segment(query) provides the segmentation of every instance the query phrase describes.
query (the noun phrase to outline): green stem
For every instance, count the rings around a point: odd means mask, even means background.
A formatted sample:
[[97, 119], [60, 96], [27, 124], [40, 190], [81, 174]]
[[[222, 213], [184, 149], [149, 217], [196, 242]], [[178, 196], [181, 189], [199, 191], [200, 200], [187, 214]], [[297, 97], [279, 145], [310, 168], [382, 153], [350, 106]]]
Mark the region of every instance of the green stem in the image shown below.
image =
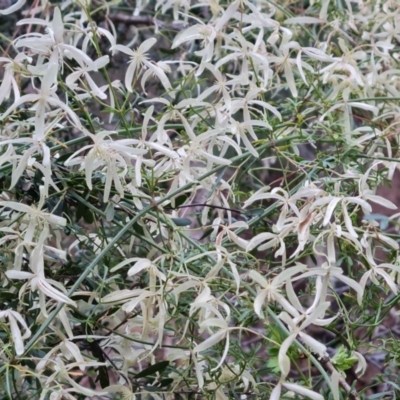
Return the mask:
[[[73, 192], [69, 195], [74, 198], [79, 202], [83, 204], [83, 205], [91, 210], [95, 213], [105, 218], [106, 216], [105, 212], [102, 211], [97, 208], [80, 196], [74, 192]], [[133, 228], [130, 232], [132, 235], [152, 246], [163, 253], [168, 253], [168, 252], [165, 248], [161, 247], [154, 242], [142, 235], [138, 234]], [[113, 220], [113, 224], [114, 223], [121, 228], [125, 227], [118, 221]]]

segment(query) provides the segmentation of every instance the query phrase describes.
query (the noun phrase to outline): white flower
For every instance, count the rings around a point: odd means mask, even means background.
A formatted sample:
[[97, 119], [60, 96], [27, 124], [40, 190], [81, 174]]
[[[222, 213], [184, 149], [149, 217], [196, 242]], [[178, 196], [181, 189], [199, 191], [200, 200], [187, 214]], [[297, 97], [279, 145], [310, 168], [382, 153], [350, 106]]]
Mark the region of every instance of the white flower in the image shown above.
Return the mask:
[[[28, 327], [25, 321], [19, 313], [10, 309], [4, 311], [0, 311], [0, 320], [3, 321], [7, 319], [10, 327], [12, 339], [13, 339], [16, 354], [19, 356], [24, 353], [24, 345], [23, 341], [31, 336], [31, 332]], [[18, 321], [25, 331], [23, 336], [20, 329], [18, 325]]]
[[[239, 100], [232, 100], [229, 109], [230, 116], [242, 109], [243, 114], [243, 122], [237, 122], [234, 118], [230, 117], [230, 130], [237, 138], [238, 144], [242, 140], [246, 148], [253, 156], [258, 157], [258, 153], [254, 148], [247, 137], [246, 133], [247, 131], [254, 141], [258, 139], [254, 131], [253, 127], [256, 126], [268, 129], [272, 129], [270, 125], [266, 120], [264, 113], [260, 112], [255, 106], [261, 107], [264, 111], [267, 110], [274, 114], [279, 120], [282, 120], [281, 115], [277, 109], [265, 101], [257, 100], [255, 99], [263, 92], [258, 88], [248, 91], [245, 97]], [[256, 112], [263, 117], [255, 119], [251, 117], [250, 111]]]
[[131, 92], [133, 91], [132, 86], [134, 79], [136, 79], [136, 74], [139, 74], [143, 67], [144, 66], [151, 70], [154, 75], [158, 77], [164, 87], [166, 91], [170, 91], [172, 87], [163, 69], [159, 65], [155, 64], [148, 60], [147, 53], [150, 49], [157, 41], [154, 37], [146, 40], [134, 51], [127, 47], [122, 45], [116, 45], [111, 48], [114, 50], [118, 50], [130, 56], [131, 60], [125, 76], [125, 85], [128, 91]]
[[[145, 113], [143, 122], [142, 126], [141, 137], [140, 139], [132, 139], [138, 148], [144, 149], [147, 148], [151, 151], [152, 150], [156, 151], [154, 158], [161, 155], [165, 158], [169, 158], [174, 160], [179, 159], [179, 154], [168, 146], [169, 143], [158, 143], [156, 140], [156, 134], [154, 134], [149, 138], [147, 138], [148, 132], [148, 125], [154, 110], [154, 106], [152, 104]], [[136, 187], [140, 187], [142, 180], [141, 168], [142, 164], [152, 167], [156, 167], [157, 165], [153, 160], [147, 160], [141, 155], [136, 156], [135, 169], [135, 179]], [[161, 164], [161, 159], [158, 163], [158, 167]], [[134, 185], [130, 185], [131, 187]]]
[[302, 264], [300, 264], [294, 267], [287, 268], [272, 279], [266, 279], [258, 272], [254, 270], [250, 270], [249, 277], [261, 286], [261, 290], [259, 290], [254, 302], [254, 310], [259, 317], [262, 317], [262, 308], [264, 305], [265, 301], [270, 302], [275, 301], [282, 306], [282, 308], [292, 314], [297, 314], [296, 310], [284, 296], [282, 293], [282, 287], [285, 282], [291, 280], [294, 275], [304, 271], [307, 267]]
[[[269, 57], [267, 57], [259, 51], [259, 47], [261, 47], [262, 40], [259, 40], [262, 36], [263, 31], [262, 28], [255, 44], [250, 42], [237, 30], [234, 31], [232, 35], [236, 43], [225, 47], [233, 52], [231, 52], [224, 57], [220, 57], [218, 61], [215, 65], [217, 69], [231, 61], [242, 60], [240, 74], [230, 82], [242, 85], [247, 85], [250, 83], [249, 72], [252, 68], [254, 66], [258, 75], [260, 75], [260, 79], [262, 82], [262, 87], [266, 88], [272, 72], [269, 63]], [[251, 7], [251, 2], [246, 2], [249, 7]]]
[[24, 53], [18, 53], [14, 59], [9, 59], [4, 57], [0, 57], [0, 62], [5, 63], [4, 70], [4, 74], [1, 86], [0, 87], [0, 105], [5, 100], [9, 98], [12, 90], [15, 100], [19, 99], [20, 93], [17, 82], [14, 76], [16, 72], [17, 72], [23, 68], [23, 61], [31, 62], [31, 58], [26, 56]]
[[183, 110], [188, 107], [204, 106], [206, 103], [200, 101], [196, 99], [185, 99], [174, 105], [169, 101], [163, 98], [157, 97], [159, 98], [153, 98], [150, 100], [146, 100], [141, 103], [153, 102], [160, 103], [165, 105], [169, 108], [162, 115], [160, 121], [159, 119], [156, 133], [159, 141], [162, 142], [164, 127], [167, 121], [179, 119], [184, 126], [186, 133], [191, 140], [196, 140], [196, 136], [191, 125], [189, 123], [187, 119], [183, 114]]
[[330, 303], [326, 302], [321, 304], [315, 309], [301, 314], [296, 311], [292, 314], [295, 318], [291, 318], [286, 312], [282, 312], [278, 317], [286, 323], [289, 329], [289, 336], [283, 342], [280, 347], [278, 355], [278, 362], [281, 372], [281, 376], [277, 385], [271, 393], [270, 400], [280, 400], [282, 387], [306, 397], [316, 400], [323, 400], [323, 396], [309, 389], [297, 384], [286, 382], [285, 380], [290, 371], [290, 360], [287, 354], [288, 349], [296, 339], [298, 337], [313, 351], [321, 355], [325, 354], [326, 350], [326, 346], [309, 335], [302, 331], [311, 324], [324, 325], [330, 324], [336, 317], [325, 320], [319, 319], [319, 316], [324, 314]]
[[197, 353], [204, 351], [225, 339], [225, 345], [223, 353], [221, 359], [217, 365], [217, 366], [212, 369], [212, 371], [219, 369], [223, 363], [227, 355], [229, 350], [230, 338], [230, 329], [226, 320], [220, 317], [216, 318], [208, 318], [200, 324], [200, 334], [206, 329], [213, 327], [219, 328], [216, 333], [213, 334], [201, 343], [196, 346], [193, 350], [196, 354]]
[[[248, 224], [243, 221], [237, 221], [226, 226], [222, 224], [223, 220], [219, 217], [214, 220], [212, 225], [214, 228], [214, 232], [213, 236], [216, 236], [215, 242], [217, 246], [221, 246], [224, 236], [227, 236], [229, 240], [236, 244], [240, 247], [244, 249], [248, 246], [248, 241], [237, 236], [233, 229], [249, 229]], [[220, 228], [221, 229], [220, 234], [216, 235], [216, 231]]]
[[211, 251], [207, 253], [210, 255], [216, 253], [217, 257], [216, 263], [207, 274], [205, 279], [207, 280], [210, 278], [217, 276], [219, 272], [226, 262], [229, 266], [236, 284], [236, 294], [239, 295], [240, 283], [240, 277], [237, 269], [237, 265], [230, 259], [231, 257], [230, 253], [222, 246], [216, 245], [216, 252]]
[[148, 259], [135, 257], [131, 258], [125, 260], [117, 265], [111, 269], [111, 272], [114, 272], [125, 266], [134, 262], [135, 263], [128, 271], [127, 276], [133, 276], [139, 273], [144, 270], [148, 270], [149, 274], [149, 289], [152, 290], [156, 289], [156, 278], [160, 281], [161, 286], [167, 279], [164, 273], [160, 271], [155, 264]]
[[338, 38], [338, 42], [340, 49], [343, 53], [343, 56], [339, 58], [333, 58], [331, 64], [324, 68], [320, 71], [323, 75], [325, 80], [335, 71], [347, 71], [350, 75], [350, 77], [356, 81], [360, 86], [364, 85], [363, 79], [363, 75], [359, 69], [357, 63], [358, 60], [364, 59], [366, 55], [364, 52], [358, 51], [353, 52], [349, 50], [342, 38]]
[[202, 101], [208, 97], [212, 94], [216, 92], [222, 93], [223, 98], [224, 102], [224, 106], [229, 110], [231, 106], [231, 98], [227, 87], [230, 83], [226, 81], [226, 80], [218, 69], [214, 65], [207, 63], [203, 65], [207, 69], [212, 73], [216, 80], [214, 84], [203, 91], [197, 98], [198, 100]]
[[[269, 187], [264, 187], [258, 191], [247, 200], [245, 201], [244, 206], [246, 208], [250, 205], [256, 201], [265, 200], [270, 199], [277, 200], [277, 204], [282, 205], [282, 208], [278, 220], [276, 224], [277, 231], [281, 231], [283, 227], [289, 213], [291, 211], [298, 217], [300, 217], [300, 212], [296, 204], [296, 203], [300, 196], [290, 197], [287, 191], [281, 188], [275, 188], [269, 193], [264, 193]], [[315, 191], [310, 192], [306, 192], [312, 195]], [[302, 197], [306, 197], [306, 193], [304, 193]]]
[[322, 264], [321, 267], [313, 268], [299, 276], [298, 278], [301, 279], [312, 276], [317, 276], [316, 285], [316, 293], [313, 305], [308, 309], [311, 310], [316, 308], [320, 303], [325, 301], [330, 280], [334, 278], [338, 279], [356, 291], [360, 305], [363, 294], [363, 289], [359, 283], [352, 279], [344, 275], [342, 268], [333, 266], [329, 261]]
[[18, 98], [1, 116], [0, 120], [3, 120], [20, 106], [25, 103], [34, 103], [35, 107], [35, 134], [40, 138], [45, 130], [46, 109], [50, 106], [57, 107], [57, 109], [62, 109], [70, 118], [76, 127], [80, 128], [81, 124], [78, 117], [68, 105], [60, 101], [56, 93], [57, 87], [57, 80], [58, 64], [54, 63], [49, 63], [47, 68], [43, 74], [42, 83], [39, 94], [28, 94]]
[[290, 58], [290, 50], [299, 46], [297, 42], [290, 41], [292, 34], [290, 30], [285, 28], [281, 28], [283, 32], [282, 40], [279, 49], [279, 56], [269, 55], [269, 60], [276, 65], [278, 65], [283, 71], [286, 81], [286, 82], [293, 97], [297, 97], [298, 95], [297, 86], [294, 77], [292, 66], [297, 65], [302, 76], [303, 80], [305, 80], [304, 75], [301, 68], [303, 66], [312, 71], [313, 73], [313, 69], [307, 64], [299, 59], [295, 60]]
[[375, 285], [379, 286], [380, 284], [377, 278], [380, 276], [383, 277], [387, 284], [396, 296], [398, 292], [397, 286], [394, 279], [390, 276], [386, 269], [388, 269], [394, 272], [400, 273], [400, 266], [387, 263], [382, 263], [377, 265], [372, 255], [370, 242], [367, 244], [366, 251], [366, 257], [369, 263], [370, 269], [364, 273], [360, 281], [360, 285], [363, 290], [359, 293], [358, 300], [360, 304], [365, 288], [369, 278]]
[[5, 274], [8, 279], [25, 280], [29, 281], [20, 288], [20, 296], [29, 286], [32, 292], [39, 291], [39, 303], [41, 311], [44, 316], [48, 316], [45, 305], [45, 295], [59, 302], [69, 304], [76, 306], [76, 303], [69, 298], [63, 291], [67, 291], [59, 282], [46, 278], [44, 274], [44, 253], [45, 251], [44, 242], [47, 238], [49, 233], [47, 229], [43, 229], [40, 235], [38, 242], [30, 255], [29, 266], [32, 272], [19, 271], [15, 270], [8, 270]]
[[215, 27], [210, 24], [206, 25], [201, 21], [197, 19], [200, 23], [192, 26], [180, 32], [175, 38], [173, 43], [171, 47], [173, 49], [181, 45], [186, 42], [191, 42], [197, 40], [202, 40], [201, 44], [202, 50], [194, 52], [196, 55], [202, 57], [199, 68], [196, 75], [200, 75], [204, 69], [206, 63], [210, 62], [213, 56], [214, 52], [214, 41], [217, 36], [217, 31]]
[[92, 65], [88, 66], [80, 60], [77, 60], [80, 67], [75, 69], [66, 79], [65, 82], [67, 86], [74, 90], [76, 89], [78, 85], [75, 82], [83, 76], [84, 76], [89, 86], [92, 95], [97, 97], [103, 100], [107, 98], [107, 95], [98, 87], [89, 74], [89, 72], [96, 71], [104, 67], [109, 63], [109, 56], [103, 56], [94, 61]]
[[62, 340], [61, 343], [54, 347], [48, 352], [44, 355], [36, 366], [35, 370], [39, 372], [43, 370], [46, 366], [48, 364], [52, 362], [52, 358], [56, 353], [61, 352], [64, 357], [69, 360], [73, 358], [77, 363], [80, 363], [79, 367], [81, 371], [84, 371], [85, 367], [84, 365], [85, 361], [78, 346], [74, 343], [69, 340]]
[[[95, 144], [86, 146], [77, 151], [68, 158], [65, 163], [66, 166], [72, 166], [77, 164], [81, 164], [81, 169], [85, 169], [86, 183], [89, 189], [92, 190], [92, 175], [95, 170], [106, 167], [105, 179], [104, 202], [108, 201], [111, 189], [112, 182], [114, 182], [116, 188], [121, 198], [124, 197], [124, 188], [122, 184], [132, 158], [134, 161], [136, 157], [147, 153], [147, 150], [132, 147], [132, 145], [137, 143], [137, 140], [131, 139], [111, 140], [110, 136], [116, 132], [100, 131], [95, 135], [87, 133]], [[84, 156], [78, 156], [80, 153], [89, 150], [88, 154]]]
[[[56, 119], [49, 124], [43, 127], [43, 131], [33, 134], [32, 137], [15, 138], [2, 141], [0, 145], [9, 144], [8, 148], [1, 158], [5, 161], [11, 161], [13, 166], [10, 190], [16, 185], [23, 174], [31, 168], [36, 168], [43, 176], [42, 180], [44, 184], [43, 188], [44, 188], [43, 196], [47, 197], [50, 184], [57, 193], [59, 190], [52, 178], [51, 154], [49, 148], [45, 142], [48, 136], [50, 136], [60, 119]], [[21, 146], [21, 148], [24, 144], [28, 147], [24, 150], [23, 150], [21, 155], [14, 152], [14, 147]], [[40, 155], [42, 159], [40, 162], [36, 160], [36, 155]]]
[[349, 215], [347, 209], [349, 203], [357, 204], [363, 209], [364, 214], [368, 214], [372, 211], [372, 207], [364, 200], [358, 197], [353, 197], [351, 196], [347, 197], [327, 196], [317, 199], [312, 205], [311, 209], [315, 209], [316, 207], [320, 207], [328, 204], [326, 209], [324, 218], [323, 223], [324, 226], [330, 222], [332, 215], [337, 205], [341, 203], [342, 207], [343, 217], [346, 227], [349, 233], [352, 237], [357, 238], [358, 236], [354, 229]]
[[330, 302], [323, 302], [316, 307], [315, 309], [303, 314], [296, 312], [294, 317], [291, 318], [285, 311], [280, 314], [279, 317], [289, 328], [289, 335], [281, 345], [278, 356], [278, 361], [282, 376], [282, 378], [286, 378], [290, 371], [290, 360], [287, 354], [288, 349], [295, 340], [298, 337], [317, 354], [322, 355], [326, 352], [326, 346], [304, 332], [302, 331], [311, 324], [316, 324], [321, 326], [330, 324], [336, 317], [325, 320], [318, 319], [324, 314], [330, 305]]
[[275, 258], [281, 256], [282, 258], [282, 264], [285, 264], [286, 260], [286, 246], [284, 240], [287, 235], [293, 230], [292, 223], [287, 224], [289, 225], [284, 225], [280, 232], [274, 224], [272, 227], [273, 232], [263, 232], [253, 237], [248, 243], [246, 250], [248, 252], [257, 247], [259, 251], [262, 251], [280, 246], [274, 255]]
[[[15, 47], [27, 47], [34, 53], [40, 55], [47, 55], [49, 59], [49, 65], [56, 65], [56, 72], [62, 64], [62, 61], [65, 56], [75, 59], [79, 63], [84, 63], [91, 68], [93, 62], [89, 56], [83, 51], [78, 49], [76, 45], [69, 44], [64, 42], [65, 30], [60, 8], [56, 7], [54, 10], [53, 18], [52, 22], [37, 18], [29, 18], [18, 21], [17, 25], [36, 25], [45, 26], [47, 30], [47, 34], [34, 33], [30, 33], [19, 38], [15, 42]], [[36, 64], [40, 69], [40, 62]]]
[[34, 235], [37, 229], [45, 229], [49, 225], [54, 227], [61, 226], [66, 226], [66, 222], [65, 218], [50, 213], [43, 209], [45, 198], [45, 193], [43, 185], [40, 189], [41, 196], [37, 208], [33, 205], [29, 206], [25, 204], [12, 201], [0, 201], [0, 207], [4, 213], [6, 208], [22, 213], [25, 221], [29, 221], [26, 230], [23, 235], [26, 242], [33, 242]]
[[[108, 395], [106, 391], [96, 391], [78, 384], [75, 379], [71, 378], [70, 374], [72, 375], [75, 369], [79, 367], [90, 368], [106, 365], [104, 363], [93, 361], [82, 361], [67, 363], [64, 362], [61, 357], [55, 357], [51, 362], [52, 369], [54, 370], [54, 373], [47, 377], [43, 384], [45, 391], [53, 391], [52, 386], [54, 386], [57, 392], [61, 387], [61, 392], [63, 395], [69, 392], [75, 392], [87, 397], [100, 396]], [[64, 390], [62, 389], [66, 382], [72, 388]]]

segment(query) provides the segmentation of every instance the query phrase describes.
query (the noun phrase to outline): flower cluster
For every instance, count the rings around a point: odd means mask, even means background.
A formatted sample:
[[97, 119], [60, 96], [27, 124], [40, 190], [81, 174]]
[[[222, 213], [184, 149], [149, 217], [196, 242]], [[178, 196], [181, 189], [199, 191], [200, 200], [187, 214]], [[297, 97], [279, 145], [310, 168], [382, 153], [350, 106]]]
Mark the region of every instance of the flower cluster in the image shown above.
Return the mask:
[[[335, 350], [328, 337], [334, 331], [350, 351], [346, 366], [357, 364], [356, 374], [362, 375], [367, 365], [362, 353], [372, 332], [357, 340], [349, 326], [371, 327], [371, 303], [379, 303], [379, 313], [389, 314], [400, 274], [398, 234], [384, 232], [397, 218], [376, 213], [376, 206], [388, 214], [398, 206], [376, 191], [382, 185], [396, 178], [399, 141], [400, 54], [398, 50], [400, 11], [398, 2], [333, 1], [303, 2], [246, 0], [168, 1], [140, 1], [128, 14], [117, 3], [71, 1], [56, 5], [41, 1], [29, 8], [20, 0], [0, 13], [17, 17], [17, 27], [1, 57], [0, 107], [0, 245], [1, 305], [0, 309], [2, 398], [76, 399], [119, 394], [125, 399], [147, 398], [170, 399], [192, 394], [230, 398], [280, 400], [282, 394], [319, 400], [351, 395], [342, 369], [329, 358]], [[304, 367], [299, 353], [310, 362]]]

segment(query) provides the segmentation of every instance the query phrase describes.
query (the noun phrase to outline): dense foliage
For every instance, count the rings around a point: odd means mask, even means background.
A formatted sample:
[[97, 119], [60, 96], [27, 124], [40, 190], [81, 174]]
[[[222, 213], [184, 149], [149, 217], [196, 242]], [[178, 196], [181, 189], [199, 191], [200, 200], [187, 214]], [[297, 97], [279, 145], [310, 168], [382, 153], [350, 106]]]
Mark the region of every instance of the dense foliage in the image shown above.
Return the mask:
[[[375, 334], [389, 314], [396, 318], [400, 269], [397, 205], [375, 192], [379, 186], [390, 185], [398, 165], [400, 107], [400, 1], [363, 0], [278, 1], [268, 0], [141, 0], [135, 1], [69, 0], [59, 3], [20, 0], [0, 10], [1, 33], [0, 140], [0, 345], [0, 397], [6, 399], [255, 399], [306, 398], [321, 400], [394, 398], [400, 394], [399, 370], [400, 343], [394, 333]], [[382, 353], [384, 369], [366, 384], [358, 384], [367, 367], [367, 358]], [[377, 205], [388, 211], [389, 218], [374, 211]]]

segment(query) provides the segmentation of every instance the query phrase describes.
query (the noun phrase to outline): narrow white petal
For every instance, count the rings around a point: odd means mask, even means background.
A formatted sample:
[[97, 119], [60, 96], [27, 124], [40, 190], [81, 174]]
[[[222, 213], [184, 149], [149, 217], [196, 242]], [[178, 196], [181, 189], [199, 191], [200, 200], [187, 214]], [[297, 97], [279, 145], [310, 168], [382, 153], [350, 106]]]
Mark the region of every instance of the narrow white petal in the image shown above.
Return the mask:
[[324, 400], [324, 397], [318, 393], [315, 392], [311, 390], [296, 384], [285, 382], [284, 381], [283, 385], [285, 388], [289, 390], [297, 393], [313, 400]]
[[326, 225], [330, 222], [332, 215], [337, 205], [341, 199], [339, 198], [333, 198], [330, 202], [325, 212], [325, 216], [323, 222], [324, 227]]
[[111, 50], [117, 50], [122, 52], [130, 56], [135, 56], [135, 54], [131, 49], [126, 46], [120, 45], [116, 44], [118, 45], [112, 46]]
[[251, 270], [249, 274], [249, 277], [259, 284], [259, 285], [263, 287], [267, 287], [268, 283], [268, 281], [258, 272], [254, 270]]
[[3, 201], [1, 202], [0, 203], [0, 207], [11, 208], [16, 211], [24, 213], [32, 213], [32, 208], [27, 205], [21, 203], [10, 201], [12, 202], [7, 201]]
[[287, 357], [287, 352], [289, 348], [295, 339], [297, 335], [297, 333], [293, 333], [285, 339], [280, 348], [278, 355], [278, 361], [282, 376], [285, 377], [289, 374], [290, 370], [290, 360], [288, 356]]
[[364, 200], [360, 198], [356, 197], [347, 197], [344, 199], [350, 202], [355, 203], [359, 205], [363, 208], [364, 212], [370, 212], [372, 211], [372, 207]]
[[286, 282], [286, 290], [287, 296], [290, 302], [298, 311], [303, 312], [303, 308], [295, 292], [294, 291], [292, 283], [290, 279], [289, 278]]
[[153, 38], [152, 38], [145, 40], [139, 47], [140, 51], [144, 53], [146, 53], [157, 41], [157, 39]]
[[363, 290], [359, 283], [358, 283], [354, 280], [346, 276], [342, 275], [335, 275], [336, 277], [346, 284], [352, 288], [356, 291], [358, 295], [362, 295], [363, 291]]
[[307, 265], [299, 263], [296, 264], [298, 265], [286, 269], [280, 273], [273, 279], [273, 283], [275, 284], [279, 284], [283, 283], [291, 278], [298, 273], [302, 272], [306, 270], [307, 270]]
[[262, 308], [265, 302], [265, 299], [268, 294], [267, 290], [262, 290], [256, 297], [254, 303], [254, 309], [257, 315], [261, 318], [262, 316]]
[[30, 272], [21, 271], [11, 270], [4, 272], [8, 279], [15, 280], [22, 280], [29, 279], [33, 278], [34, 275]]
[[222, 15], [217, 22], [215, 26], [215, 31], [220, 31], [228, 22], [232, 17], [238, 8], [241, 3], [239, 0], [237, 0], [232, 3], [229, 6], [223, 13]]
[[396, 210], [398, 207], [393, 203], [387, 199], [386, 199], [381, 196], [370, 194], [364, 195], [365, 198], [375, 203], [381, 205], [387, 208]]
[[222, 355], [221, 359], [217, 366], [210, 370], [213, 371], [214, 371], [220, 368], [224, 361], [228, 353], [229, 349], [229, 344], [230, 346], [229, 339], [229, 331], [226, 336], [226, 341], [224, 351]]
[[280, 396], [281, 394], [282, 384], [279, 382], [276, 387], [275, 387], [271, 393], [269, 400], [280, 400], [281, 397]]
[[353, 238], [357, 238], [358, 236], [356, 232], [355, 231], [348, 213], [346, 205], [343, 201], [342, 206], [343, 215], [346, 227], [349, 233]]
[[205, 350], [213, 346], [221, 341], [225, 336], [226, 332], [222, 330], [214, 334], [198, 345], [192, 350], [197, 353]]
[[37, 281], [37, 285], [39, 290], [40, 290], [49, 297], [55, 299], [56, 301], [65, 303], [70, 304], [76, 307], [76, 303], [69, 298], [64, 294], [53, 287], [49, 284], [46, 280], [38, 278]]
[[258, 246], [262, 243], [268, 240], [273, 239], [277, 236], [276, 235], [272, 233], [266, 232], [262, 233], [257, 235], [249, 241], [246, 251], [248, 252], [252, 250], [254, 248]]
[[348, 104], [352, 106], [350, 107], [354, 107], [369, 111], [371, 111], [375, 114], [377, 114], [379, 110], [379, 108], [375, 106], [363, 103], [357, 102], [353, 102], [353, 101]]
[[354, 351], [353, 354], [358, 359], [358, 363], [357, 367], [355, 371], [356, 373], [359, 377], [363, 375], [365, 372], [367, 368], [367, 364], [365, 359], [363, 355], [361, 353]]
[[319, 342], [315, 339], [308, 335], [300, 331], [299, 335], [302, 341], [308, 346], [315, 352], [318, 354], [324, 354], [327, 350], [325, 345]]
[[388, 285], [394, 294], [397, 295], [398, 292], [396, 282], [395, 284], [394, 280], [390, 277], [391, 276], [382, 269], [378, 268], [375, 269], [376, 274], [378, 274], [382, 276], [385, 280]]
[[150, 268], [152, 264], [150, 260], [146, 259], [139, 259], [141, 260], [137, 261], [135, 265], [129, 269], [128, 274], [128, 276], [132, 276], [138, 273], [144, 269]]
[[340, 373], [337, 371], [335, 370], [332, 372], [331, 385], [333, 397], [334, 400], [340, 400], [339, 387], [339, 383]]
[[131, 290], [126, 289], [122, 290], [118, 290], [114, 292], [109, 294], [102, 298], [101, 302], [105, 304], [108, 303], [119, 302], [123, 302], [132, 298], [140, 295], [144, 290], [143, 289], [139, 289]]
[[10, 326], [12, 337], [14, 344], [15, 350], [17, 354], [18, 355], [22, 355], [24, 351], [24, 346], [22, 338], [21, 332], [16, 321], [11, 313], [9, 313], [8, 318]]

